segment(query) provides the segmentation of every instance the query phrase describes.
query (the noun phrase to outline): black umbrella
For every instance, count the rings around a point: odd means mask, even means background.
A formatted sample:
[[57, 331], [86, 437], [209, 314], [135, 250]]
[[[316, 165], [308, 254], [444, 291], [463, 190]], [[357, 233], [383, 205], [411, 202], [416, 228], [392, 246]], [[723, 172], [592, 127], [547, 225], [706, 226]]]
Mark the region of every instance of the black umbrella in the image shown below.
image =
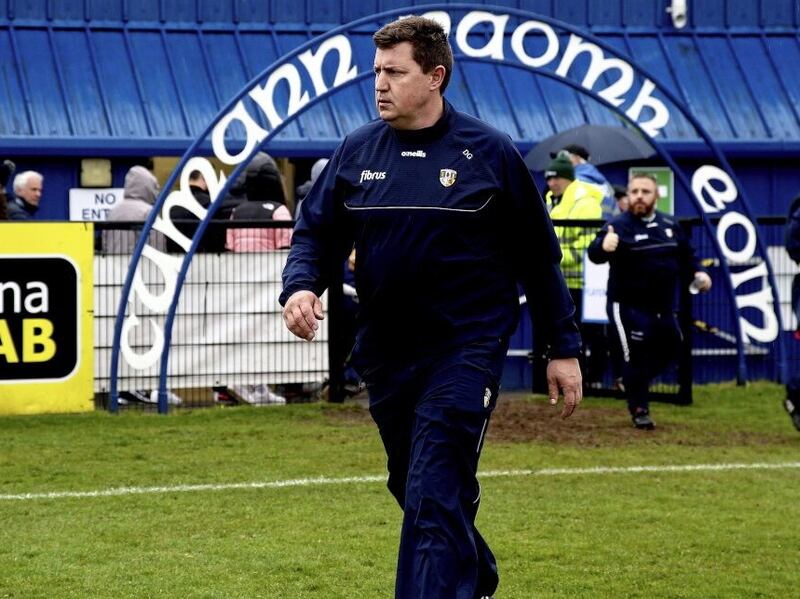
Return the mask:
[[585, 124], [556, 134], [543, 140], [526, 155], [525, 162], [529, 169], [539, 171], [546, 169], [555, 154], [569, 145], [576, 144], [586, 148], [590, 156], [588, 161], [596, 165], [647, 158], [655, 154], [655, 150], [646, 139], [636, 131], [622, 127]]

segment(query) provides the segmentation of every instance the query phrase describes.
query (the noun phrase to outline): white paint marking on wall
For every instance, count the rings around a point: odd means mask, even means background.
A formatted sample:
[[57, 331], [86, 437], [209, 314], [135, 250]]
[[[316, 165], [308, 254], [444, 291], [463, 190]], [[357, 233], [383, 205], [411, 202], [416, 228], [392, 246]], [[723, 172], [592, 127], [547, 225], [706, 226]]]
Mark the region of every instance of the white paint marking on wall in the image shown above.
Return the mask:
[[[63, 491], [9, 494], [0, 494], [0, 501], [19, 501], [76, 498], [110, 497], [136, 495], [239, 490], [250, 490], [341, 485], [384, 482], [387, 475], [369, 475], [346, 477], [317, 477], [255, 482], [204, 484], [192, 484], [144, 487], [121, 487], [89, 491]], [[654, 473], [673, 473], [756, 470], [800, 469], [800, 462], [777, 462], [775, 463], [736, 463], [634, 466], [616, 467], [588, 467], [506, 470], [487, 471], [479, 473], [480, 478], [587, 475]]]

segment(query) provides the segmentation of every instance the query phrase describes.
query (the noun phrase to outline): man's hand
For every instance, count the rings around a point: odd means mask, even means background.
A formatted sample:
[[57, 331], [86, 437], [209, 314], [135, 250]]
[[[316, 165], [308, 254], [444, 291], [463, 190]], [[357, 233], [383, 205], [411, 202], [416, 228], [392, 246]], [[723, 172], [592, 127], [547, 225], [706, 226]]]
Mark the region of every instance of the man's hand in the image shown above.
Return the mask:
[[582, 378], [577, 358], [565, 358], [563, 359], [554, 359], [549, 362], [547, 368], [547, 380], [551, 405], [557, 405], [559, 393], [563, 391], [564, 403], [561, 414], [562, 418], [568, 418], [582, 401]]
[[297, 337], [310, 341], [314, 339], [315, 333], [319, 326], [317, 321], [324, 319], [321, 301], [312, 291], [298, 291], [291, 295], [285, 305], [283, 312], [283, 317], [287, 327]]
[[610, 253], [614, 252], [617, 248], [619, 244], [619, 235], [614, 232], [613, 226], [609, 225], [607, 232], [602, 242], [602, 248], [605, 252]]

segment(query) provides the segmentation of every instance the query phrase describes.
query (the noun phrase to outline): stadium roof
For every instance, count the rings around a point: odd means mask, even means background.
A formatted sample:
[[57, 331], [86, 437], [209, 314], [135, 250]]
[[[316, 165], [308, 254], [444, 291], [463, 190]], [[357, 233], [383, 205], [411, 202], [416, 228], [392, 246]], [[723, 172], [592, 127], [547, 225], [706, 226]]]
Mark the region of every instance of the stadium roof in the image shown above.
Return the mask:
[[[47, 20], [16, 19], [0, 19], [0, 154], [98, 155], [181, 154], [234, 94], [281, 55], [330, 28], [316, 24], [282, 23], [182, 22]], [[747, 156], [766, 156], [800, 152], [800, 43], [796, 28], [695, 28], [687, 33], [649, 27], [633, 28], [605, 27], [592, 31], [645, 68], [677, 93], [715, 139], [731, 154]], [[559, 82], [516, 69], [493, 64], [460, 62], [446, 96], [458, 107], [507, 131], [523, 151], [555, 132], [586, 122], [613, 124], [619, 122], [607, 108]], [[305, 113], [276, 137], [267, 148], [275, 155], [316, 156], [329, 154], [346, 132], [374, 117], [370, 77]], [[663, 131], [665, 142], [682, 155], [703, 151], [687, 121], [676, 117]], [[371, 69], [372, 47], [369, 31], [350, 34], [360, 72]]]

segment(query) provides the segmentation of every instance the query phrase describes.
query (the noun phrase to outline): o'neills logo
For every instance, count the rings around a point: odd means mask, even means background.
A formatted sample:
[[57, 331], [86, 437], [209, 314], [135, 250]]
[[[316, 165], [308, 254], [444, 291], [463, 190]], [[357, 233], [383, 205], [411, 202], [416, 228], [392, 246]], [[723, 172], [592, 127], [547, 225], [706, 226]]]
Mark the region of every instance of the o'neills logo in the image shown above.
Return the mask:
[[402, 151], [401, 154], [402, 157], [425, 158], [426, 157], [426, 153], [422, 150], [418, 150], [414, 151]]

